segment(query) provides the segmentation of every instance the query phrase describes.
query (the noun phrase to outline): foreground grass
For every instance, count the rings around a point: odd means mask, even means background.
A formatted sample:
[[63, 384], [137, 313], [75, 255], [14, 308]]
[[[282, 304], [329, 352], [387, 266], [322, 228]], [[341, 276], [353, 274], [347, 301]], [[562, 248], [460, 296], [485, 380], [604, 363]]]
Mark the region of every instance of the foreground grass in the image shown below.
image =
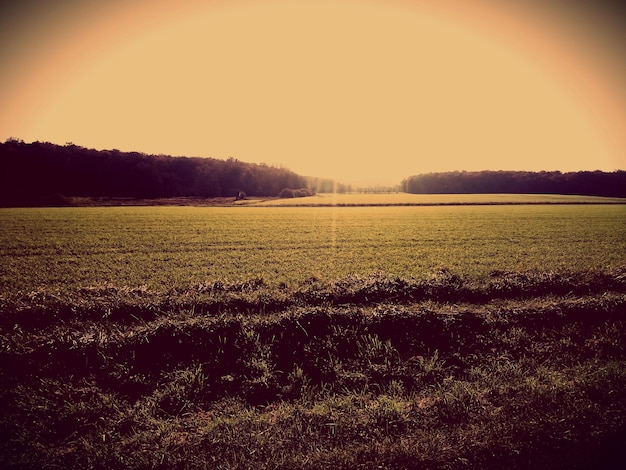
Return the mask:
[[5, 296], [0, 305], [0, 373], [2, 413], [0, 459], [9, 468], [597, 468], [609, 463], [624, 435], [626, 414], [626, 273], [624, 269], [592, 272], [494, 272], [487, 278], [462, 277], [443, 269], [419, 279], [385, 275], [355, 276], [332, 281], [310, 279], [294, 287], [274, 286], [258, 279], [242, 282], [216, 282], [165, 291], [107, 286], [78, 289], [63, 298], [44, 290]]

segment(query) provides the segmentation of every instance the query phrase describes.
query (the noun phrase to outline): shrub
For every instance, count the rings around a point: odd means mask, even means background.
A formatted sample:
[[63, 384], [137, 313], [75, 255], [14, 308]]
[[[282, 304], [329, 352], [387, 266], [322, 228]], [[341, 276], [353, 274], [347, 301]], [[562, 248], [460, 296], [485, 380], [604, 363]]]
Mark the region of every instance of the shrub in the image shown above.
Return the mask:
[[307, 197], [315, 194], [307, 188], [293, 189], [288, 188], [284, 188], [279, 194], [280, 199], [281, 198]]
[[294, 190], [287, 188], [283, 188], [285, 189], [281, 190], [278, 196], [281, 198], [293, 198], [295, 197], [295, 193]]
[[296, 197], [307, 197], [313, 195], [311, 191], [307, 188], [302, 188], [294, 191]]

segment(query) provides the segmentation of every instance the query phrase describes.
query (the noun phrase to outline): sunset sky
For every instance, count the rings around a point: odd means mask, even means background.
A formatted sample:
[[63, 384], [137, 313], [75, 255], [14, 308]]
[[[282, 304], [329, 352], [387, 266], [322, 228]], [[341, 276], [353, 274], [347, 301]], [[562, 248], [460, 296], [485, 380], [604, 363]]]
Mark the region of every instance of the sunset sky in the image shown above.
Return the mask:
[[501, 169], [506, 170], [626, 170], [626, 25], [624, 12], [609, 1], [559, 0], [137, 0], [23, 0], [0, 8], [0, 141], [12, 137], [64, 144], [69, 141], [85, 147], [161, 154], [228, 158], [286, 166], [300, 174], [336, 178], [345, 183], [395, 184], [407, 176], [432, 171]]

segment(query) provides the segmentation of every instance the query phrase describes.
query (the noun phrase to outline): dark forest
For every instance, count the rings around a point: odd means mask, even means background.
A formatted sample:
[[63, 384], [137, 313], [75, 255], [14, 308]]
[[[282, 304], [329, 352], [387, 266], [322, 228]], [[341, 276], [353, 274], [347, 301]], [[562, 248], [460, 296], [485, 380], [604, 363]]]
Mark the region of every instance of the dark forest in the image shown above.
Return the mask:
[[615, 197], [626, 197], [626, 171], [620, 171], [611, 172], [593, 171], [569, 172], [565, 173], [557, 171], [543, 172], [509, 171], [449, 172], [422, 174], [409, 177], [401, 182], [401, 190], [408, 193], [421, 194], [439, 194], [443, 193], [464, 194], [500, 193], [519, 194], [558, 194]]
[[[334, 182], [329, 179], [301, 176], [287, 169], [263, 164], [245, 163], [233, 158], [225, 159], [190, 157], [176, 157], [110, 150], [94, 150], [71, 144], [63, 146], [42, 142], [26, 143], [13, 138], [0, 145], [0, 206], [36, 205], [61, 202], [63, 197], [139, 198], [143, 199], [183, 197], [211, 198], [216, 197], [235, 197], [241, 193], [251, 196], [269, 197], [278, 196], [286, 187], [295, 190], [306, 188], [311, 192], [333, 192]], [[345, 190], [345, 186], [340, 185], [339, 190]]]
[[[300, 195], [331, 192], [344, 192], [352, 190], [350, 186], [339, 184], [330, 179], [299, 175], [289, 169], [263, 164], [246, 163], [233, 158], [225, 159], [190, 157], [177, 157], [111, 150], [94, 150], [71, 144], [63, 146], [43, 142], [26, 143], [14, 138], [0, 144], [0, 206], [56, 205], [71, 197], [152, 199], [161, 198], [193, 197], [197, 198], [236, 197], [240, 194], [257, 197], [277, 197], [282, 194]], [[434, 173], [411, 176], [400, 183], [400, 190], [410, 193], [517, 193], [567, 194], [626, 197], [626, 171], [604, 172], [599, 171], [566, 173], [557, 172], [483, 171]]]

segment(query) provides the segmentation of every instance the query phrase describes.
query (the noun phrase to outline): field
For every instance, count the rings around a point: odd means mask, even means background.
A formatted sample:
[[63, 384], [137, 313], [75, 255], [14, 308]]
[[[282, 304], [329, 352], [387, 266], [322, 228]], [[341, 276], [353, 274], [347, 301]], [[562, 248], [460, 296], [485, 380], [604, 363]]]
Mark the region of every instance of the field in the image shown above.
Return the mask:
[[4, 293], [43, 290], [51, 293], [73, 291], [79, 288], [107, 285], [156, 289], [185, 288], [209, 281], [231, 282], [262, 278], [266, 284], [294, 286], [312, 277], [329, 281], [349, 276], [383, 272], [395, 276], [420, 278], [443, 266], [461, 276], [484, 277], [494, 270], [525, 271], [533, 270], [572, 271], [613, 268], [625, 264], [626, 242], [626, 205], [521, 205], [515, 206], [255, 208], [249, 207], [98, 207], [43, 209], [0, 209], [0, 288]]
[[263, 202], [249, 200], [244, 207], [87, 207], [0, 209], [0, 460], [5, 468], [609, 468], [618, 463], [626, 424], [626, 204], [474, 205], [395, 207], [255, 207]]
[[253, 204], [263, 206], [385, 206], [394, 205], [401, 206], [456, 205], [543, 204], [606, 204], [617, 203], [624, 204], [626, 200], [622, 198], [612, 198], [592, 196], [559, 195], [543, 194], [413, 194], [398, 192], [396, 193], [350, 193], [340, 194], [322, 193], [311, 197], [284, 199], [275, 199], [253, 202]]

